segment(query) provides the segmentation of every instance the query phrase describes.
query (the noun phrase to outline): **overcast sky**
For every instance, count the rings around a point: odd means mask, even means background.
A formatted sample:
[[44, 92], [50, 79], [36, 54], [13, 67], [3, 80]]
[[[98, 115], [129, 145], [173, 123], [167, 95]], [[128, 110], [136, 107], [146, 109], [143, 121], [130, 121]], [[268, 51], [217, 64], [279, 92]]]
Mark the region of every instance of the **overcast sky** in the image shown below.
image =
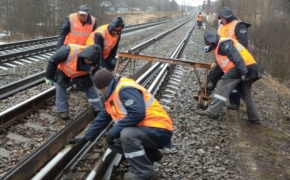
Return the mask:
[[[202, 5], [202, 4], [204, 0], [174, 0], [179, 4], [185, 3], [185, 5], [195, 6]], [[205, 0], [207, 4], [207, 2], [209, 0]], [[215, 0], [210, 0], [213, 1], [217, 1]]]

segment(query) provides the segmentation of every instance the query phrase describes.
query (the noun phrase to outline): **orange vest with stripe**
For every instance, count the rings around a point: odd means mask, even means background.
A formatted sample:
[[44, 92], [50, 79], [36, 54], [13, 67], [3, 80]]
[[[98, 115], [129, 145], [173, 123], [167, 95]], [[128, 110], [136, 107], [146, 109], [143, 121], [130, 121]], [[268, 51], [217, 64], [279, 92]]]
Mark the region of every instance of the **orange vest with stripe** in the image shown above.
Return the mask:
[[204, 15], [200, 14], [198, 15], [198, 19], [196, 20], [201, 21], [203, 20], [203, 16]]
[[70, 52], [67, 58], [67, 60], [58, 64], [58, 68], [62, 70], [68, 77], [72, 78], [76, 78], [76, 77], [88, 74], [90, 72], [84, 71], [77, 71], [77, 61], [78, 55], [86, 46], [79, 45], [73, 44], [69, 44], [70, 48]]
[[249, 52], [249, 51], [236, 40], [231, 38], [220, 38], [220, 40], [215, 50], [215, 54], [216, 60], [218, 64], [225, 74], [228, 70], [229, 70], [233, 68], [235, 66], [233, 62], [230, 60], [229, 60], [227, 56], [225, 56], [218, 54], [218, 50], [221, 43], [228, 40], [232, 40], [233, 42], [234, 47], [236, 48], [244, 61], [245, 65], [247, 66], [252, 64], [256, 64], [256, 62], [252, 55]]
[[92, 24], [85, 23], [84, 27], [78, 18], [78, 13], [74, 13], [69, 15], [70, 28], [70, 32], [67, 35], [65, 39], [64, 44], [74, 44], [85, 45], [86, 41], [90, 34], [93, 30], [94, 24], [96, 23], [96, 19], [92, 16], [91, 15], [92, 23]]
[[102, 36], [104, 40], [104, 47], [102, 51], [104, 59], [106, 59], [109, 55], [111, 51], [115, 46], [117, 42], [119, 37], [118, 35], [114, 36], [111, 36], [108, 30], [108, 25], [110, 24], [106, 24], [106, 25], [101, 26], [98, 28], [92, 33], [90, 35], [86, 42], [86, 46], [93, 45], [94, 43], [95, 32], [96, 33], [100, 33]]
[[163, 108], [151, 93], [150, 93], [143, 87], [131, 79], [122, 77], [119, 81], [114, 92], [112, 92], [112, 93], [106, 101], [105, 104], [106, 111], [110, 114], [114, 122], [119, 122], [117, 121], [121, 120], [127, 116], [127, 112], [125, 108], [120, 99], [119, 94], [120, 90], [124, 87], [132, 87], [137, 89], [141, 91], [145, 100], [146, 114], [145, 118], [140, 122], [136, 125], [139, 126], [152, 127], [157, 128], [161, 128], [166, 129], [170, 131], [173, 131], [172, 123], [171, 119]]
[[218, 35], [221, 37], [236, 39], [237, 39], [236, 34], [235, 36], [235, 31], [236, 25], [241, 21], [237, 20], [234, 20], [229, 23], [225, 25], [221, 25], [218, 30]]

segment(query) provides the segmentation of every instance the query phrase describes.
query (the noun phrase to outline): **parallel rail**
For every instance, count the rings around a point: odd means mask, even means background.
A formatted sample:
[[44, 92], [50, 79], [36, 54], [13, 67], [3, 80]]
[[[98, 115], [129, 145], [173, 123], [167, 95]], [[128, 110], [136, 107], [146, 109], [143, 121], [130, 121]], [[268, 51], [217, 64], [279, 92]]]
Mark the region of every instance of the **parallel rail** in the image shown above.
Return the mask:
[[[70, 139], [76, 135], [76, 132], [78, 132], [86, 126], [89, 122], [89, 120], [93, 119], [92, 114], [93, 109], [90, 107], [82, 114], [74, 120], [66, 127], [54, 136], [46, 143], [40, 148], [28, 157], [23, 160], [20, 164], [12, 169], [6, 174], [0, 180], [21, 179], [28, 179], [44, 165], [50, 159], [62, 148], [65, 146], [69, 139]], [[68, 147], [63, 151], [67, 151], [66, 152], [62, 159], [49, 170], [46, 174], [42, 174], [41, 179], [51, 179], [64, 177], [67, 172], [64, 170], [61, 171], [64, 174], [57, 174], [61, 169], [72, 169], [72, 167], [66, 165], [69, 164], [77, 164], [74, 162], [68, 160], [71, 159], [80, 160], [80, 158], [73, 158], [78, 154], [80, 157], [79, 151], [86, 152], [88, 151], [84, 149], [92, 146], [92, 144], [88, 143], [83, 147], [73, 147], [75, 148]], [[101, 163], [104, 167], [97, 166], [90, 175], [89, 175], [91, 179], [101, 179], [100, 175], [107, 176], [108, 174], [103, 172], [104, 169], [108, 169], [107, 166], [110, 166], [114, 159], [120, 157], [115, 157], [116, 154], [112, 153], [107, 157], [105, 162]], [[162, 82], [158, 80], [157, 83], [152, 83], [148, 88], [155, 89], [159, 89], [150, 86], [155, 86], [160, 87]], [[183, 51], [175, 51], [171, 57], [176, 57], [180, 55]], [[138, 81], [138, 77], [134, 75], [134, 79]], [[183, 48], [183, 46], [178, 46], [178, 48]], [[156, 90], [152, 93], [154, 94], [158, 91]], [[161, 79], [165, 79], [164, 77], [165, 73]], [[99, 176], [92, 177], [97, 174]], [[183, 39], [182, 43], [185, 44]], [[141, 74], [137, 72], [136, 74]], [[45, 158], [41, 157], [45, 156]], [[97, 170], [103, 171], [101, 172]], [[37, 161], [38, 163], [34, 162]], [[150, 73], [145, 74], [151, 74]], [[41, 161], [38, 160], [41, 159]]]
[[[45, 70], [41, 72], [36, 74], [19, 81], [12, 83], [2, 87], [0, 87], [0, 99], [5, 98], [22, 90], [40, 83], [44, 81], [45, 74]], [[159, 35], [144, 42], [130, 49], [129, 51], [133, 52], [137, 52], [145, 48], [151, 44], [157, 41], [174, 31], [182, 26], [189, 21], [191, 20], [189, 19], [187, 20], [173, 28], [168, 30], [169, 31], [164, 32]]]
[[[22, 47], [26, 47], [30, 45], [38, 45], [50, 42], [55, 42], [54, 44], [43, 46], [45, 47], [37, 48], [34, 47], [31, 49], [13, 53], [9, 53], [0, 55], [0, 64], [15, 60], [20, 59], [34, 55], [41, 54], [54, 51], [56, 50], [56, 44], [57, 36], [52, 36], [54, 37], [49, 37], [40, 39], [36, 39], [30, 40], [11, 43], [5, 44], [0, 45], [0, 49], [1, 51], [6, 50], [10, 50]], [[145, 23], [134, 25], [125, 26], [124, 30], [122, 32], [123, 34], [150, 27], [166, 23], [180, 19], [180, 18], [176, 19], [172, 19], [163, 21]]]

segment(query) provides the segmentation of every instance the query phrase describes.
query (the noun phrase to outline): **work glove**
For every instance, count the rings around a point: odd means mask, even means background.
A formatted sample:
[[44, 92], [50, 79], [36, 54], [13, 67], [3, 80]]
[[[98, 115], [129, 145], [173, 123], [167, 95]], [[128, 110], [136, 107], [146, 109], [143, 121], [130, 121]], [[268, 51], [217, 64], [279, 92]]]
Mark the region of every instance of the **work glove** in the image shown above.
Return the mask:
[[73, 147], [81, 145], [83, 145], [88, 142], [88, 140], [84, 138], [76, 138], [69, 140], [68, 144], [73, 144]]
[[54, 81], [52, 80], [48, 80], [50, 79], [45, 78], [45, 81], [47, 85], [54, 85]]
[[212, 91], [214, 90], [214, 84], [212, 82], [208, 82], [207, 85], [207, 90]]
[[109, 132], [106, 137], [106, 141], [109, 145], [113, 145], [114, 144], [113, 139], [114, 141], [114, 138]]
[[242, 81], [245, 82], [249, 80], [246, 76], [247, 75], [242, 75], [241, 78]]
[[205, 46], [203, 50], [204, 50], [205, 53], [210, 52], [210, 46]]
[[114, 59], [112, 59], [109, 61], [112, 66], [115, 66], [116, 64], [116, 60]]

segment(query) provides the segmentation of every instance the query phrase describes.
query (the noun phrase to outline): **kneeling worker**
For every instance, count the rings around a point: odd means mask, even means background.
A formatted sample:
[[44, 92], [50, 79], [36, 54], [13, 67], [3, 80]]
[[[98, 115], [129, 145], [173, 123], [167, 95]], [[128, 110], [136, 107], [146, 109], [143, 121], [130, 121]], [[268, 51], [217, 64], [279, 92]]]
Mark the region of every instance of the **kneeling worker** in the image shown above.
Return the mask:
[[171, 143], [171, 137], [173, 132], [172, 121], [166, 112], [156, 99], [143, 87], [138, 84], [133, 80], [128, 78], [118, 76], [114, 77], [112, 73], [105, 69], [101, 69], [94, 74], [94, 85], [106, 96], [105, 109], [102, 110], [90, 126], [88, 130], [82, 138], [72, 139], [69, 143], [77, 145], [82, 145], [89, 141], [94, 141], [95, 139], [108, 124], [113, 120], [115, 124], [110, 130], [106, 138], [107, 146], [111, 149], [125, 156], [135, 173], [135, 180], [149, 180], [154, 179], [153, 162], [159, 161], [163, 156], [158, 149], [165, 147], [169, 148]]
[[199, 115], [203, 116], [207, 116], [211, 118], [215, 119], [218, 115], [230, 94], [233, 89], [237, 86], [242, 98], [246, 105], [246, 109], [248, 121], [253, 124], [259, 124], [259, 119], [258, 112], [251, 94], [251, 88], [253, 83], [260, 78], [261, 78], [256, 61], [253, 57], [244, 46], [243, 46], [236, 40], [232, 38], [227, 38], [219, 37], [217, 33], [213, 31], [207, 31], [204, 36], [205, 41], [206, 45], [205, 51], [209, 52], [214, 49], [217, 63], [224, 74], [218, 82], [217, 89], [209, 106], [205, 111], [198, 112]]
[[72, 44], [67, 44], [69, 45], [64, 45], [56, 51], [54, 55], [50, 59], [48, 63], [46, 74], [46, 84], [54, 84], [54, 80], [56, 80], [56, 107], [60, 117], [64, 120], [68, 118], [69, 105], [68, 104], [66, 89], [68, 88], [71, 80], [79, 88], [85, 91], [87, 97], [91, 105], [94, 107], [95, 115], [103, 108], [102, 103], [100, 99], [96, 88], [93, 84], [90, 72], [98, 68], [100, 63], [99, 62], [101, 51], [100, 47], [97, 45], [88, 46], [88, 47], [80, 45]]

